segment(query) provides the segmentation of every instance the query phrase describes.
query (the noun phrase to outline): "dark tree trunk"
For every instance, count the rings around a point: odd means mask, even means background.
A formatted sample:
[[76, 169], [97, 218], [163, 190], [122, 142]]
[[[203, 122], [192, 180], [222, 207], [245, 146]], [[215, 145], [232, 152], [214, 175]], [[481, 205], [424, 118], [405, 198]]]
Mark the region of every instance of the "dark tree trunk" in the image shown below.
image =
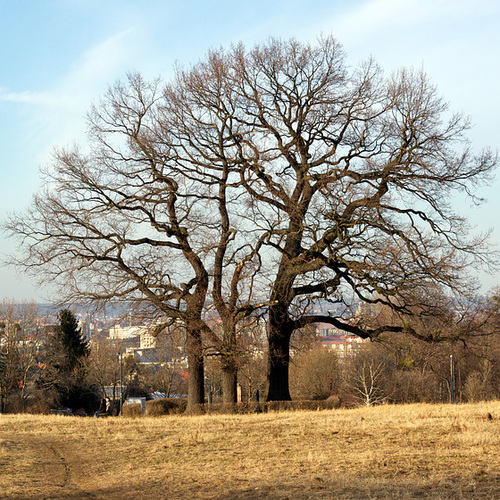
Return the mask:
[[287, 401], [291, 400], [289, 389], [289, 365], [290, 355], [289, 350], [290, 344], [290, 340], [293, 330], [287, 325], [273, 319], [273, 314], [270, 315], [268, 346], [269, 344], [268, 367], [268, 384], [266, 401]]
[[200, 405], [204, 404], [204, 363], [201, 336], [199, 332], [187, 331], [187, 338], [188, 372], [188, 384], [187, 413], [197, 413]]
[[222, 381], [223, 403], [225, 405], [234, 405], [237, 401], [237, 372], [236, 363], [230, 357], [226, 357], [222, 362]]

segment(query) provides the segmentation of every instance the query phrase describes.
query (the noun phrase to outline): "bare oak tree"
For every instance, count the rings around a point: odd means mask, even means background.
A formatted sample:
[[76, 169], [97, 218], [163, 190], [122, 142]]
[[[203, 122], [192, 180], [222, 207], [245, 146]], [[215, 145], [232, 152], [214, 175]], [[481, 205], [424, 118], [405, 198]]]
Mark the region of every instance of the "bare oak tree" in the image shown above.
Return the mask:
[[159, 81], [147, 83], [137, 75], [130, 77], [126, 85], [116, 84], [89, 114], [90, 149], [85, 154], [77, 148], [55, 151], [52, 163], [44, 172], [45, 190], [37, 195], [28, 213], [13, 220], [10, 227], [27, 241], [27, 254], [20, 262], [37, 274], [40, 280], [48, 280], [60, 286], [60, 295], [67, 301], [99, 302], [122, 299], [140, 306], [144, 304], [172, 321], [180, 318], [186, 325], [189, 333], [190, 395], [192, 404], [203, 402], [203, 355], [201, 341], [201, 318], [208, 286], [208, 275], [197, 252], [191, 246], [190, 235], [197, 230], [196, 218], [187, 194], [190, 186], [169, 173], [145, 145], [145, 138], [156, 125], [155, 106], [160, 96]]
[[[45, 190], [36, 197], [28, 214], [12, 218], [9, 229], [24, 239], [26, 252], [17, 262], [44, 280], [60, 285], [60, 296], [67, 302], [105, 303], [110, 300], [123, 300], [160, 319], [158, 332], [179, 321], [185, 326], [189, 371], [188, 410], [204, 402], [203, 354], [208, 347], [214, 350], [222, 357], [227, 402], [236, 400], [236, 372], [235, 359], [239, 321], [256, 309], [242, 298], [242, 282], [247, 283], [243, 297], [253, 297], [252, 277], [258, 267], [258, 247], [262, 244], [258, 239], [255, 245], [243, 239], [230, 221], [228, 194], [233, 166], [223, 158], [218, 161], [218, 143], [225, 141], [227, 132], [224, 126], [210, 126], [210, 110], [190, 98], [198, 88], [190, 89], [186, 75], [179, 71], [176, 84], [160, 89], [159, 81], [145, 82], [139, 74], [130, 75], [126, 84], [117, 83], [89, 113], [89, 151], [84, 153], [78, 148], [56, 151], [51, 165], [45, 171]], [[222, 333], [207, 319], [210, 308], [215, 309], [222, 321]], [[190, 135], [185, 132], [188, 125], [197, 132]], [[232, 203], [240, 203], [241, 194]], [[205, 99], [210, 100], [210, 88]]]
[[293, 330], [321, 320], [365, 338], [373, 338], [385, 331], [403, 331], [432, 340], [431, 336], [412, 328], [411, 322], [367, 328], [347, 322], [339, 315], [312, 315], [308, 306], [319, 298], [342, 302], [353, 297], [359, 300], [384, 304], [393, 310], [411, 317], [432, 314], [436, 307], [429, 289], [444, 289], [448, 293], [466, 293], [469, 282], [463, 278], [467, 266], [488, 260], [483, 239], [470, 240], [466, 221], [453, 212], [450, 202], [454, 192], [461, 191], [473, 197], [471, 187], [487, 177], [496, 165], [496, 157], [487, 151], [476, 156], [471, 151], [464, 134], [469, 127], [468, 119], [448, 112], [446, 105], [423, 72], [403, 70], [387, 78], [372, 60], [351, 71], [344, 64], [344, 56], [339, 44], [327, 37], [313, 47], [294, 41], [272, 40], [247, 52], [242, 45], [216, 55], [230, 67], [226, 71], [234, 109], [230, 117], [235, 124], [242, 185], [251, 197], [253, 223], [267, 233], [266, 246], [268, 261], [273, 263], [269, 276], [269, 399], [289, 400], [288, 383], [289, 343]]

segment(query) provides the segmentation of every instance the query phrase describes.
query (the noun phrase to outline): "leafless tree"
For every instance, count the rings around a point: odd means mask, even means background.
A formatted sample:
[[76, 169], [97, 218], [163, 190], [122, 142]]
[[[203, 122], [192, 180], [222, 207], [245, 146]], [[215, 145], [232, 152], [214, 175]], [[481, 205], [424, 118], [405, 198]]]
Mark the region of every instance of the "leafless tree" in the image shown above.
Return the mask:
[[348, 383], [352, 390], [355, 398], [363, 404], [369, 406], [381, 403], [387, 399], [390, 394], [384, 391], [383, 385], [381, 382], [385, 372], [385, 365], [383, 361], [374, 357], [369, 354], [360, 353], [351, 362], [350, 367], [350, 371], [348, 375]]
[[153, 357], [154, 362], [153, 366], [145, 369], [145, 384], [149, 387], [151, 392], [161, 392], [167, 399], [173, 395], [185, 393], [185, 387], [183, 391], [184, 381], [180, 373], [185, 370], [184, 362], [185, 354], [185, 334], [184, 329], [175, 324], [174, 326], [161, 332], [156, 336]]
[[367, 302], [384, 304], [401, 314], [422, 316], [432, 314], [436, 308], [428, 289], [439, 287], [449, 293], [466, 293], [469, 282], [463, 277], [467, 266], [488, 261], [484, 238], [470, 240], [466, 221], [454, 213], [450, 205], [451, 195], [460, 190], [475, 199], [471, 189], [488, 176], [496, 165], [497, 158], [487, 150], [474, 156], [464, 136], [470, 124], [466, 118], [449, 112], [446, 104], [422, 71], [401, 70], [387, 79], [372, 60], [351, 71], [344, 64], [344, 54], [335, 40], [326, 37], [313, 47], [294, 41], [272, 40], [249, 51], [242, 46], [210, 55], [226, 63], [227, 85], [234, 109], [231, 113], [242, 185], [251, 197], [251, 223], [266, 233], [266, 257], [269, 264], [269, 399], [289, 399], [288, 384], [289, 342], [293, 331], [309, 323], [322, 321], [364, 337], [376, 337], [384, 331], [403, 331], [432, 341], [432, 337], [413, 328], [410, 321], [403, 325], [386, 324], [372, 329], [350, 324], [339, 315], [310, 314], [309, 304], [319, 298], [343, 303], [352, 297]]
[[192, 247], [189, 237], [199, 229], [192, 201], [197, 192], [189, 193], [193, 186], [166, 169], [159, 158], [148, 147], [147, 138], [156, 125], [155, 105], [160, 97], [159, 82], [146, 83], [139, 75], [132, 75], [125, 86], [119, 83], [110, 89], [102, 101], [94, 107], [89, 115], [89, 151], [84, 153], [78, 148], [55, 151], [52, 163], [44, 172], [44, 190], [36, 196], [33, 205], [25, 215], [16, 217], [10, 224], [11, 230], [24, 238], [27, 244], [27, 254], [20, 259], [22, 265], [36, 273], [40, 280], [48, 280], [60, 286], [60, 296], [67, 302], [101, 303], [108, 300], [125, 300], [139, 307], [145, 306], [173, 321], [180, 319], [185, 323], [188, 331], [191, 400], [193, 404], [203, 401], [203, 354], [201, 342], [202, 316], [208, 285], [208, 275], [197, 252]]
[[291, 365], [290, 384], [290, 390], [294, 398], [302, 399], [321, 400], [340, 393], [341, 385], [341, 369], [338, 357], [336, 352], [318, 343], [308, 350], [301, 352], [292, 357]]
[[[253, 246], [231, 225], [226, 191], [231, 187], [229, 176], [233, 167], [223, 159], [216, 161], [219, 141], [225, 141], [226, 128], [208, 128], [210, 111], [193, 101], [197, 87], [189, 89], [189, 78], [180, 71], [176, 83], [161, 90], [159, 81], [145, 82], [139, 74], [130, 75], [126, 84], [117, 83], [89, 113], [89, 151], [84, 153], [78, 148], [55, 151], [53, 162], [44, 172], [45, 190], [38, 195], [28, 213], [11, 218], [9, 229], [25, 241], [26, 254], [14, 260], [39, 278], [60, 285], [59, 294], [65, 302], [104, 303], [109, 300], [122, 300], [163, 319], [158, 331], [180, 320], [186, 328], [189, 371], [188, 409], [204, 401], [203, 353], [206, 348], [215, 349], [222, 357], [226, 383], [226, 397], [232, 402], [235, 398], [235, 364], [233, 360], [239, 319], [251, 313], [254, 307], [241, 306], [241, 280], [246, 279], [246, 296], [253, 296], [251, 277], [258, 265], [257, 253], [259, 241]], [[206, 320], [208, 310], [207, 295], [211, 289], [213, 307], [222, 320], [222, 336]], [[191, 135], [185, 133], [189, 123], [197, 132]], [[241, 196], [236, 196], [232, 205], [239, 205]]]
[[6, 403], [9, 398], [17, 410], [25, 410], [27, 398], [30, 394], [29, 389], [36, 378], [36, 366], [39, 361], [39, 351], [43, 340], [42, 335], [37, 328], [37, 306], [32, 302], [16, 303], [11, 300], [4, 299], [0, 304], [0, 413], [5, 409]]
[[[210, 280], [210, 299], [206, 304], [208, 319], [204, 331], [207, 338], [207, 349], [218, 356], [222, 372], [222, 383], [224, 403], [236, 402], [236, 379], [241, 357], [244, 353], [241, 337], [245, 327], [239, 325], [262, 306], [259, 285], [259, 276], [262, 266], [260, 252], [267, 234], [248, 224], [248, 207], [251, 201], [245, 190], [241, 189], [238, 131], [241, 127], [233, 117], [238, 112], [231, 84], [227, 79], [228, 64], [214, 52], [209, 54], [206, 60], [187, 70], [178, 68], [173, 82], [165, 87], [160, 113], [158, 135], [150, 142], [156, 151], [167, 149], [168, 165], [181, 175], [190, 186], [197, 184], [201, 186], [197, 194], [199, 200], [203, 200], [202, 213], [197, 221], [204, 230], [198, 238], [203, 238], [204, 261]], [[212, 229], [207, 237], [207, 228]]]
[[90, 354], [87, 361], [87, 365], [88, 375], [91, 382], [99, 387], [102, 398], [106, 396], [106, 392], [105, 387], [108, 386], [112, 387], [112, 399], [115, 400], [119, 393], [118, 388], [120, 385], [120, 354], [121, 349], [113, 339], [103, 339], [93, 341], [90, 346]]
[[[425, 332], [428, 338], [432, 338], [432, 345], [424, 340], [401, 333], [385, 333], [379, 336], [376, 343], [371, 345], [371, 353], [384, 361], [386, 374], [378, 385], [386, 394], [390, 394], [390, 401], [398, 403], [427, 401], [432, 402], [448, 401], [451, 396], [451, 381], [453, 375], [454, 394], [456, 400], [493, 397], [495, 393], [494, 388], [498, 372], [495, 368], [498, 357], [498, 344], [500, 340], [498, 320], [498, 299], [494, 296], [490, 298], [481, 296], [461, 302], [434, 294], [436, 315], [424, 317], [414, 317], [404, 316], [399, 318], [387, 308], [383, 307], [372, 308], [369, 317], [363, 318], [364, 324], [374, 328], [389, 321], [389, 316], [393, 317], [393, 324], [403, 325], [407, 322], [411, 322], [411, 327], [418, 332]], [[453, 362], [453, 374], [450, 369]], [[441, 312], [437, 314], [438, 305]]]

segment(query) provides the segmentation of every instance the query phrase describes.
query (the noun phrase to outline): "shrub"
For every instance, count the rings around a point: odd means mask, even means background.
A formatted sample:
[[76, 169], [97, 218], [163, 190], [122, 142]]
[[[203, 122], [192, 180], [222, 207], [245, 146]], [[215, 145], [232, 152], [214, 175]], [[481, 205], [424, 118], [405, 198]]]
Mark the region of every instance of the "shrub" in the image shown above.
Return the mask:
[[306, 400], [284, 401], [270, 401], [266, 403], [266, 411], [301, 411], [299, 410], [309, 411], [324, 410], [338, 408], [341, 406], [341, 401], [339, 396], [333, 396], [325, 400]]
[[142, 416], [143, 412], [141, 404], [127, 404], [122, 407], [122, 415], [126, 417], [138, 417]]
[[178, 414], [182, 413], [186, 410], [187, 404], [187, 400], [183, 398], [161, 398], [163, 399], [158, 399], [146, 401], [146, 415], [151, 416], [160, 416], [174, 414]]
[[296, 356], [292, 357], [290, 372], [290, 392], [293, 399], [312, 400], [324, 400], [333, 394], [339, 393], [341, 377], [338, 356], [334, 350], [325, 348], [320, 345], [304, 352], [299, 352]]
[[329, 397], [324, 401], [325, 407], [325, 409], [338, 409], [342, 407], [343, 403], [342, 398], [338, 395], [333, 395]]
[[232, 403], [208, 404], [204, 405], [205, 413], [210, 414], [244, 414], [257, 413], [262, 412], [262, 408], [260, 404], [256, 402], [250, 402], [248, 403], [243, 402], [231, 404]]

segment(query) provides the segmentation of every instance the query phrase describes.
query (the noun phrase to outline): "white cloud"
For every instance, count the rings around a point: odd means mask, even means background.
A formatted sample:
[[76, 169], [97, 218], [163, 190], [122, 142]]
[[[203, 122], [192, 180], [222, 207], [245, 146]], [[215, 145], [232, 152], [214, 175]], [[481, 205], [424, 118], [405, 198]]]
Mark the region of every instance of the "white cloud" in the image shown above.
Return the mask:
[[[0, 103], [4, 109], [4, 116], [9, 116], [13, 126], [4, 132], [4, 136], [9, 137], [8, 143], [4, 146], [0, 160], [0, 172], [4, 184], [17, 186], [6, 194], [0, 203], [0, 215], [4, 210], [24, 206], [38, 185], [38, 169], [49, 162], [51, 153], [55, 147], [69, 146], [75, 142], [84, 146], [86, 142], [86, 123], [85, 116], [93, 99], [98, 98], [114, 80], [124, 75], [128, 58], [133, 51], [133, 30], [127, 30], [118, 33], [91, 47], [75, 60], [71, 68], [52, 88], [44, 89], [16, 90], [0, 88]], [[23, 171], [23, 176], [19, 177], [18, 171]]]
[[113, 81], [124, 76], [127, 62], [131, 52], [133, 30], [126, 30], [112, 36], [85, 51], [74, 63], [72, 69], [52, 88], [40, 93], [34, 92], [0, 92], [0, 98], [33, 106], [28, 110], [30, 127], [39, 145], [36, 163], [45, 164], [51, 150], [56, 146], [63, 146], [75, 142], [85, 142], [85, 116], [93, 100], [99, 97]]
[[350, 10], [344, 14], [330, 20], [330, 30], [323, 31], [330, 31], [343, 43], [347, 45], [363, 45], [376, 34], [380, 32], [394, 31], [395, 27], [400, 30], [403, 25], [412, 24], [420, 21], [425, 14], [427, 7], [427, 1], [411, 0], [375, 0], [363, 3], [356, 9]]
[[343, 14], [335, 16], [322, 22], [319, 30], [325, 33], [331, 33], [345, 45], [351, 47], [365, 47], [377, 42], [377, 37], [392, 38], [394, 45], [398, 45], [403, 37], [411, 36], [416, 37], [415, 43], [421, 42], [425, 46], [425, 35], [427, 27], [436, 23], [448, 28], [459, 20], [469, 22], [492, 15], [500, 10], [499, 3], [495, 0], [477, 0], [473, 2], [466, 0], [370, 0], [361, 3], [357, 8], [349, 9]]
[[0, 88], [0, 101], [7, 102], [19, 103], [40, 104], [48, 104], [51, 100], [50, 93], [38, 92], [27, 91], [19, 92], [13, 92], [3, 88]]
[[114, 35], [96, 45], [91, 47], [76, 60], [71, 70], [54, 88], [49, 91], [51, 98], [45, 102], [51, 109], [43, 120], [58, 136], [61, 132], [66, 139], [73, 130], [81, 130], [81, 126], [84, 120], [84, 116], [92, 100], [100, 95], [119, 75], [125, 64], [130, 53], [130, 40], [133, 30], [127, 30]]
[[76, 61], [70, 71], [54, 88], [43, 91], [14, 91], [0, 87], [0, 101], [31, 104], [60, 108], [79, 109], [84, 105], [88, 104], [91, 98], [95, 97], [95, 91], [101, 89], [103, 85], [111, 83], [110, 78], [116, 77], [116, 73], [123, 67], [130, 55], [130, 48], [126, 44], [134, 30], [128, 30], [117, 34], [90, 48]]
[[116, 78], [116, 73], [121, 70], [128, 61], [133, 50], [132, 37], [135, 29], [129, 29], [114, 35], [100, 43], [90, 48], [75, 62], [74, 69], [61, 83], [59, 90], [63, 92], [66, 96], [77, 95], [84, 99], [95, 96], [95, 91], [100, 89], [104, 85], [111, 83], [109, 79]]

